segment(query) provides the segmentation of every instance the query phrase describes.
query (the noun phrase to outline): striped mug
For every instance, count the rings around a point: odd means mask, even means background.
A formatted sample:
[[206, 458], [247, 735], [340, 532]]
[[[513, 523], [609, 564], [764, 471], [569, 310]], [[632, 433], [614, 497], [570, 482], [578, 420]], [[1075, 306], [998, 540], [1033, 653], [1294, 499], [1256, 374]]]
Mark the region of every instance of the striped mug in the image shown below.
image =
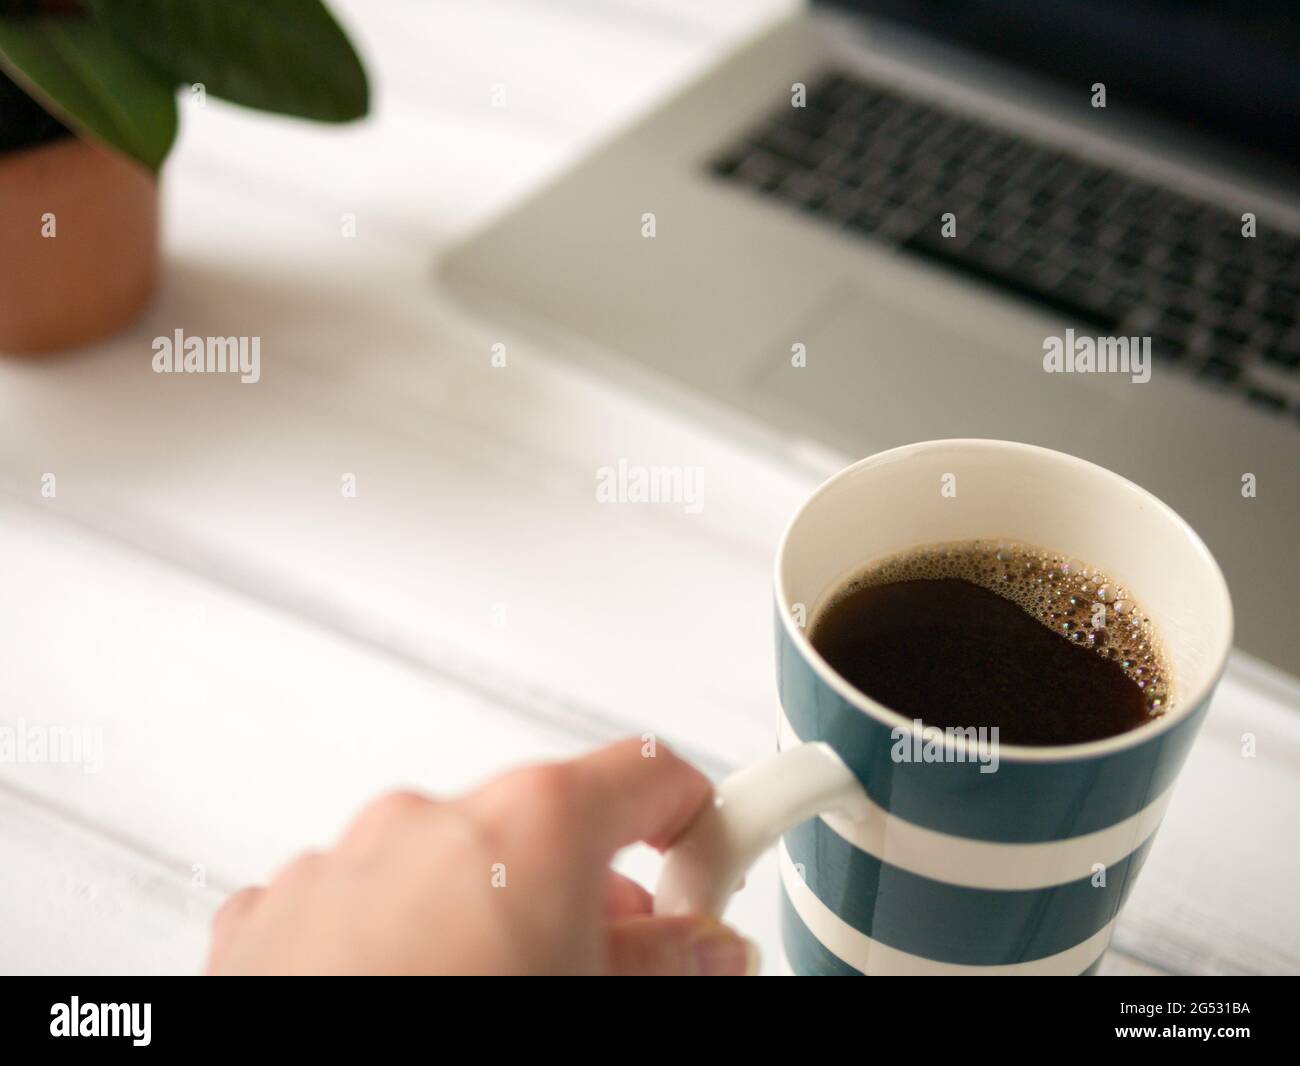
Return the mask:
[[[669, 850], [655, 897], [659, 913], [721, 912], [752, 861], [779, 837], [785, 958], [795, 974], [1073, 975], [1095, 973], [1223, 670], [1231, 641], [1232, 609], [1224, 577], [1203, 542], [1171, 508], [1119, 475], [1069, 455], [1019, 443], [985, 440], [944, 440], [904, 446], [860, 461], [824, 482], [795, 515], [778, 549], [775, 572], [777, 673], [780, 701], [779, 752], [719, 784], [716, 801]], [[1163, 642], [1172, 674], [1170, 710], [1131, 732], [1090, 742], [1046, 747], [999, 745], [996, 761], [978, 757], [964, 737], [944, 733], [935, 759], [905, 759], [908, 747], [935, 741], [935, 735], [853, 688], [832, 670], [807, 639], [806, 624], [838, 589], [874, 560], [929, 543], [972, 540], [1015, 540], [1081, 559], [1134, 590]]]

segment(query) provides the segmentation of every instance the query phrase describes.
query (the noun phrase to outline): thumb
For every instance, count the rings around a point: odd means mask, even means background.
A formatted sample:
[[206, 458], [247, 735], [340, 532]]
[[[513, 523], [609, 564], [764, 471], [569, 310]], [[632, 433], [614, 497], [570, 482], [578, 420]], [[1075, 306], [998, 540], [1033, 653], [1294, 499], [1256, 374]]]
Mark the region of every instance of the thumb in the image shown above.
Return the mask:
[[697, 916], [667, 917], [638, 916], [613, 922], [608, 927], [609, 970], [617, 976], [743, 976], [756, 974], [759, 963], [758, 946], [715, 919]]

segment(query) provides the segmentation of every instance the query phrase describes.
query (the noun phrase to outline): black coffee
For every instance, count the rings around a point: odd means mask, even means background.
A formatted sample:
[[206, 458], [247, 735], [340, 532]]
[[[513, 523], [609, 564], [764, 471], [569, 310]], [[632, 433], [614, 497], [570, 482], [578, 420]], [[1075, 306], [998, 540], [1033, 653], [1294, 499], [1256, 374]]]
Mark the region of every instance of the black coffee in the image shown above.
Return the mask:
[[1072, 744], [1107, 737], [1140, 727], [1169, 708], [1168, 672], [1149, 620], [1125, 590], [1079, 561], [1036, 548], [973, 540], [919, 548], [879, 562], [841, 589], [812, 621], [811, 643], [833, 668], [854, 687], [907, 718], [942, 727], [998, 727], [1000, 743], [1032, 745]]

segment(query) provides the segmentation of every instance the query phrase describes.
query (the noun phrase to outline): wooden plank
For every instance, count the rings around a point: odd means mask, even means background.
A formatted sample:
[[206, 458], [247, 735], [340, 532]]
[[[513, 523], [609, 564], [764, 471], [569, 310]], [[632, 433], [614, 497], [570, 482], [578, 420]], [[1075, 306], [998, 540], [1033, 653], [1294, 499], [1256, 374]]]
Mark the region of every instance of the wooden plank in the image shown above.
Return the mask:
[[5, 875], [0, 881], [0, 973], [7, 975], [136, 975], [198, 972], [206, 950], [208, 923], [223, 894], [204, 881], [204, 871], [171, 864], [114, 841], [98, 828], [83, 826], [5, 788], [0, 788], [0, 838], [5, 858]]
[[[1115, 944], [1126, 952], [1174, 973], [1228, 973], [1299, 974], [1300, 970], [1300, 894], [1294, 890], [1300, 875], [1300, 837], [1294, 815], [1300, 780], [1300, 686], [1270, 666], [1237, 653], [1180, 780], [1156, 842], [1117, 930]], [[1247, 735], [1253, 737], [1254, 756], [1247, 755]]]
[[1113, 948], [1105, 954], [1098, 976], [1167, 976], [1164, 972], [1145, 962], [1128, 955]]
[[454, 793], [517, 763], [572, 753], [580, 743], [560, 730], [504, 712], [471, 690], [443, 683], [356, 647], [328, 632], [151, 561], [127, 555], [76, 534], [6, 512], [0, 535], [4, 558], [22, 565], [5, 569], [3, 586], [26, 611], [6, 614], [1, 635], [7, 646], [25, 649], [0, 678], [0, 703], [6, 723], [99, 730], [103, 768], [91, 773], [81, 764], [0, 764], [0, 781], [181, 864], [199, 863], [228, 885], [262, 879], [299, 848], [328, 844], [365, 800], [396, 786]]

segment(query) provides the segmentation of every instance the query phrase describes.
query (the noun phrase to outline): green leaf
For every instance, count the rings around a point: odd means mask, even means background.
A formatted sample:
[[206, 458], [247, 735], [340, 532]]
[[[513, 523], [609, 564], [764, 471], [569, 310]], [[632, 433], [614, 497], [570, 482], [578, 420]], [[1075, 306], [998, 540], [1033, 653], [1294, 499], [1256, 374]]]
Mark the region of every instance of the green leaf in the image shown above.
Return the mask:
[[338, 122], [362, 117], [367, 112], [369, 93], [365, 71], [350, 41], [321, 0], [104, 0], [84, 0], [94, 20], [182, 85], [202, 83], [207, 93], [254, 108], [323, 121]]
[[59, 16], [40, 16], [27, 18], [0, 18], [0, 59], [9, 74], [43, 106], [67, 124], [131, 156], [155, 171], [161, 166], [176, 136], [177, 118], [174, 88], [101, 28], [83, 19]]

